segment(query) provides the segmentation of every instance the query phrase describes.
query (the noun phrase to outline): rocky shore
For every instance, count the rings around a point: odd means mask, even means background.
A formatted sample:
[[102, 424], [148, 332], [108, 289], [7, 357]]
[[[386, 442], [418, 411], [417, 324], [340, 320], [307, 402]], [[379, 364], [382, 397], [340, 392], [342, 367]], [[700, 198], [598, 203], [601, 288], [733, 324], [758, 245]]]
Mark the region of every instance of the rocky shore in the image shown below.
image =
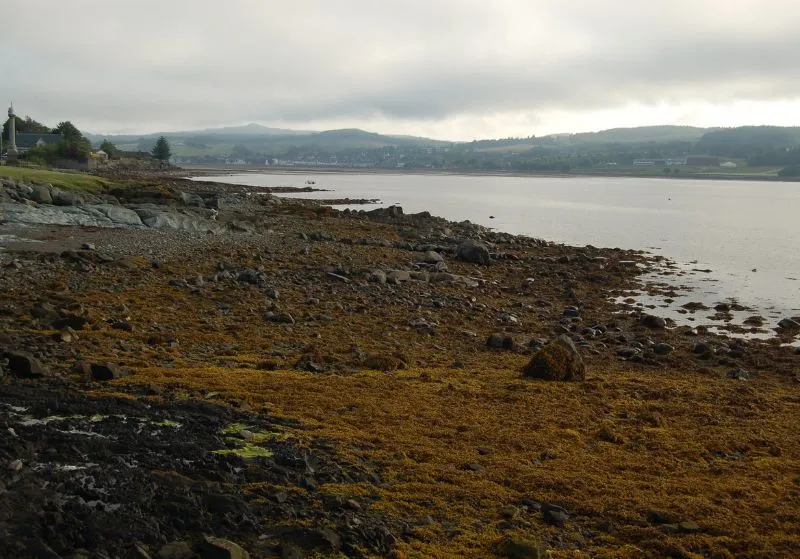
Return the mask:
[[85, 193], [3, 179], [0, 195], [0, 428], [0, 557], [238, 558], [243, 557], [793, 557], [800, 546], [800, 443], [795, 435], [800, 401], [800, 354], [783, 345], [800, 333], [799, 317], [786, 317], [772, 341], [717, 337], [702, 328], [679, 327], [638, 305], [614, 303], [639, 287], [638, 275], [659, 265], [637, 251], [564, 246], [390, 207], [371, 211], [340, 211], [308, 201], [280, 198], [256, 188], [187, 181], [175, 176], [133, 177], [101, 192]]

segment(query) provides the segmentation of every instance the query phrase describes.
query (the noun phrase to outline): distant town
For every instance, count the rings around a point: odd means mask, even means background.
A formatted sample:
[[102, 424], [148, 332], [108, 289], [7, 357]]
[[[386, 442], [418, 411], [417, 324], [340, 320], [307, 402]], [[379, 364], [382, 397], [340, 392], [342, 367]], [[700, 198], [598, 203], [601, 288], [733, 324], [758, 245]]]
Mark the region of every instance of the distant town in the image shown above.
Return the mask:
[[52, 129], [28, 116], [20, 118], [11, 107], [3, 131], [3, 143], [0, 147], [3, 159], [24, 164], [46, 164], [51, 166], [85, 169], [117, 164], [121, 161], [152, 159], [180, 166], [254, 167], [284, 169], [370, 169], [409, 172], [415, 171], [633, 175], [650, 176], [694, 176], [762, 178], [800, 178], [800, 128], [761, 126], [713, 129], [678, 126], [658, 126], [614, 129], [593, 133], [569, 134], [455, 142], [416, 137], [383, 135], [356, 129], [307, 132], [269, 128], [256, 124], [207, 130], [139, 135], [100, 135], [81, 131], [69, 121], [62, 121]]

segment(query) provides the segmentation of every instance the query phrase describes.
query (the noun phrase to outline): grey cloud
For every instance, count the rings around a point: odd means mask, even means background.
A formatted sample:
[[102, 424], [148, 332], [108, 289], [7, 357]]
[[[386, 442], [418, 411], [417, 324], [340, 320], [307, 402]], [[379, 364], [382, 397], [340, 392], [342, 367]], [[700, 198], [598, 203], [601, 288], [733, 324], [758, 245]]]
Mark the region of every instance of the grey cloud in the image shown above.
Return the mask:
[[570, 0], [560, 2], [451, 0], [407, 0], [278, 1], [230, 0], [223, 4], [202, 0], [141, 1], [136, 3], [5, 0], [4, 18], [14, 22], [0, 40], [3, 54], [0, 95], [11, 97], [27, 112], [42, 119], [65, 118], [120, 129], [161, 122], [163, 128], [213, 122], [351, 120], [355, 123], [377, 115], [400, 121], [445, 121], [459, 116], [519, 112], [531, 114], [549, 110], [585, 111], [663, 102], [800, 99], [798, 63], [800, 4], [792, 0], [653, 0], [649, 2]]

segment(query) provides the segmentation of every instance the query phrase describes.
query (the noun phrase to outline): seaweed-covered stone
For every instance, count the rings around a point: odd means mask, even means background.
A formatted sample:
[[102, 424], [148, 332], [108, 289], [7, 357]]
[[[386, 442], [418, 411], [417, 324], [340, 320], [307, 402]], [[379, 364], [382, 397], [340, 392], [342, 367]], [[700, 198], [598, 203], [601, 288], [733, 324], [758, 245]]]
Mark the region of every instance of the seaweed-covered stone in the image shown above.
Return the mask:
[[536, 353], [528, 364], [523, 370], [523, 377], [562, 381], [576, 381], [583, 380], [585, 376], [585, 365], [581, 356], [571, 339], [563, 334]]

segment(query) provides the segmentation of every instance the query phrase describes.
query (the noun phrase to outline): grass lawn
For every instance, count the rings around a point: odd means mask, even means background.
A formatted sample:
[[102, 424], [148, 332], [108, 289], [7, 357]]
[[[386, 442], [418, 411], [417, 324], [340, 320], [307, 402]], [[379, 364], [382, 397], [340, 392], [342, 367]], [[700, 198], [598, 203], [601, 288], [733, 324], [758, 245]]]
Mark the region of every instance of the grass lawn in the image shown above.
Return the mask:
[[0, 177], [6, 177], [27, 183], [44, 184], [48, 183], [63, 190], [96, 193], [111, 187], [118, 186], [118, 183], [111, 180], [79, 172], [66, 172], [43, 169], [3, 166], [0, 170]]

